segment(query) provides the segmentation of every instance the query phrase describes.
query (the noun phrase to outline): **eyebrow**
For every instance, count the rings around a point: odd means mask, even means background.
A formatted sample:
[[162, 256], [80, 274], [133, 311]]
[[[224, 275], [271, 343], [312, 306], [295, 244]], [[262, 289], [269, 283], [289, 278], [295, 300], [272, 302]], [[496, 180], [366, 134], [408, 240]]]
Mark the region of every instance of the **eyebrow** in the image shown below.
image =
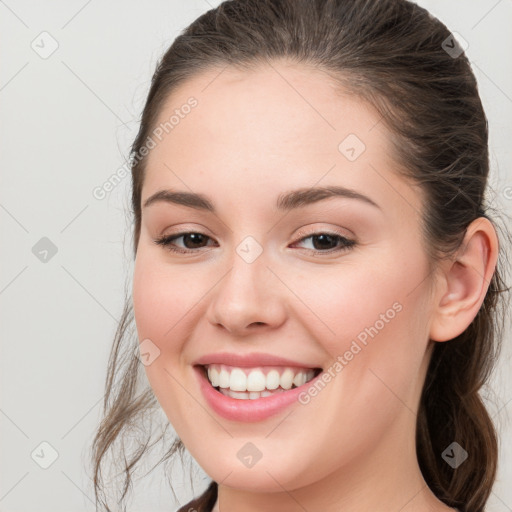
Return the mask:
[[[279, 211], [289, 211], [294, 209], [301, 208], [319, 201], [334, 197], [339, 197], [359, 200], [379, 209], [382, 209], [377, 203], [370, 198], [352, 189], [339, 186], [328, 186], [324, 187], [303, 188], [287, 192], [279, 196], [277, 201], [276, 206]], [[149, 197], [145, 202], [143, 206], [145, 208], [157, 202], [162, 202], [180, 205], [213, 213], [216, 213], [214, 205], [205, 195], [201, 194], [181, 191], [165, 190], [161, 190]]]

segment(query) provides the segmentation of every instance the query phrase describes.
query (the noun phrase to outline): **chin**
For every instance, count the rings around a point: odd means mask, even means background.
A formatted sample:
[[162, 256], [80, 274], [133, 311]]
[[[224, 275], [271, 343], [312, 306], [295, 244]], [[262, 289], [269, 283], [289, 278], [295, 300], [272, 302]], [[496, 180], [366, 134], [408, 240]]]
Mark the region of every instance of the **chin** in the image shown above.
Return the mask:
[[283, 492], [283, 489], [290, 491], [310, 484], [309, 478], [311, 477], [310, 473], [306, 470], [301, 475], [295, 472], [291, 475], [290, 470], [290, 463], [285, 464], [281, 457], [281, 461], [270, 461], [263, 463], [263, 459], [250, 468], [246, 468], [241, 464], [211, 464], [211, 459], [205, 465], [198, 461], [206, 473], [215, 481], [225, 486], [243, 491], [262, 493], [270, 493]]

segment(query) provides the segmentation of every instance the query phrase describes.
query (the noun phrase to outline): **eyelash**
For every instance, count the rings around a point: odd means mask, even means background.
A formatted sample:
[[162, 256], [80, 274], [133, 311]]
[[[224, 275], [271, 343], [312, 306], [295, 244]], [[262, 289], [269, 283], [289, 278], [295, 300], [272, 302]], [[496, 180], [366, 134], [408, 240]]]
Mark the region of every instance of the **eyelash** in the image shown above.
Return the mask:
[[[333, 248], [325, 251], [314, 249], [306, 249], [307, 251], [315, 253], [314, 256], [321, 256], [324, 254], [330, 254], [347, 250], [356, 245], [355, 241], [333, 232], [325, 232], [324, 231], [312, 233], [299, 239], [293, 243], [301, 242], [310, 238], [317, 237], [321, 235], [327, 235], [336, 239], [343, 244], [338, 248]], [[203, 233], [192, 231], [190, 232], [185, 232], [169, 235], [165, 235], [154, 240], [155, 243], [164, 247], [168, 250], [175, 253], [188, 254], [196, 252], [203, 248], [193, 249], [188, 249], [178, 248], [172, 245], [173, 241], [186, 235], [193, 234], [201, 235], [211, 240], [211, 237], [209, 237]]]

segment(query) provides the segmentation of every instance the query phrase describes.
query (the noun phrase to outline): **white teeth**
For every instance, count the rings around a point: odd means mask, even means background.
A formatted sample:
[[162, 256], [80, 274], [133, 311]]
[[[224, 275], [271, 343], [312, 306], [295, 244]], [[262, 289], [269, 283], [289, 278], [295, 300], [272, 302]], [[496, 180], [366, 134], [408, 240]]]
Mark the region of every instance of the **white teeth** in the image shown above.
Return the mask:
[[307, 378], [306, 374], [302, 372], [300, 372], [296, 374], [293, 379], [293, 384], [297, 387], [301, 386], [302, 385], [306, 382], [306, 378]]
[[208, 377], [213, 387], [215, 387], [219, 386], [219, 373], [217, 369], [213, 367], [209, 367], [211, 368], [208, 368]]
[[266, 388], [269, 390], [273, 390], [278, 388], [280, 384], [280, 376], [278, 371], [276, 370], [270, 370], [266, 377]]
[[258, 370], [255, 370], [250, 372], [247, 378], [247, 390], [254, 392], [263, 391], [266, 386], [266, 378], [262, 371]]
[[220, 388], [219, 391], [223, 394], [232, 398], [245, 400], [249, 399], [256, 399], [270, 396], [277, 393], [284, 392], [284, 389], [278, 389], [274, 391], [267, 391], [267, 390], [259, 392], [240, 392], [229, 390], [231, 389]]
[[252, 369], [232, 367], [218, 364], [213, 364], [207, 366], [207, 372], [208, 378], [213, 387], [217, 387], [235, 394], [234, 398], [244, 398], [255, 399], [261, 397], [268, 396], [276, 391], [288, 390], [295, 386], [298, 387], [313, 379], [315, 372], [311, 369], [307, 370], [298, 368], [284, 368], [281, 373], [278, 369], [272, 368], [265, 374], [261, 367]]
[[229, 388], [230, 376], [229, 372], [226, 369], [222, 368], [219, 373], [219, 379], [218, 386], [222, 388]]
[[247, 390], [247, 379], [246, 375], [242, 369], [235, 368], [231, 371], [229, 384], [229, 388], [234, 391], [238, 391], [242, 392]]
[[280, 380], [281, 386], [285, 389], [291, 389], [293, 383], [294, 373], [291, 369], [287, 368], [283, 373]]
[[245, 392], [239, 392], [230, 390], [230, 395], [232, 398], [243, 399], [247, 398], [247, 393]]

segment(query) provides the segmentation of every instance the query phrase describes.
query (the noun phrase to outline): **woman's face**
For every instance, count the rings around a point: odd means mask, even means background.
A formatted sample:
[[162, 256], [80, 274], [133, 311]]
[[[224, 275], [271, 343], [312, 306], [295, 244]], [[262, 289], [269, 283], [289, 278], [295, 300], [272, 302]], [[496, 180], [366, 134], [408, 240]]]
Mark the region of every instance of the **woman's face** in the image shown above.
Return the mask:
[[[362, 472], [395, 470], [374, 460], [392, 460], [403, 470], [414, 458], [415, 415], [430, 353], [429, 330], [432, 315], [429, 267], [420, 231], [421, 193], [396, 174], [389, 135], [379, 115], [360, 99], [335, 92], [332, 84], [317, 70], [277, 63], [245, 73], [230, 68], [204, 73], [181, 86], [166, 103], [153, 134], [142, 193], [142, 221], [134, 274], [133, 297], [136, 323], [147, 376], [155, 394], [180, 438], [205, 471], [216, 481], [237, 488], [274, 491], [297, 489], [341, 473], [352, 479]], [[341, 195], [298, 192], [337, 187]], [[208, 366], [214, 384], [225, 391], [214, 389], [205, 376]], [[154, 243], [167, 235], [168, 246]]]

